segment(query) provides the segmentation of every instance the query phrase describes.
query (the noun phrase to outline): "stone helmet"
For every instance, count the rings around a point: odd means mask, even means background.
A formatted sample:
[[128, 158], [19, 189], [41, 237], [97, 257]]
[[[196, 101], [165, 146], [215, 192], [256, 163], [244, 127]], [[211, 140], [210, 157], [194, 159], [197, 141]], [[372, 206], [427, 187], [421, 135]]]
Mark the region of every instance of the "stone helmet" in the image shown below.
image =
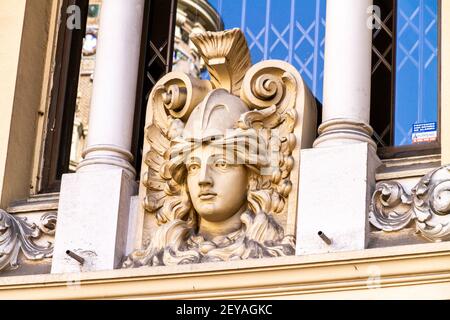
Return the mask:
[[247, 105], [239, 98], [231, 94], [226, 89], [216, 89], [209, 93], [199, 105], [197, 106], [189, 117], [182, 134], [183, 138], [188, 141], [208, 141], [214, 138], [225, 137], [227, 129], [228, 130], [236, 128], [239, 119], [241, 115], [249, 111], [250, 111]]

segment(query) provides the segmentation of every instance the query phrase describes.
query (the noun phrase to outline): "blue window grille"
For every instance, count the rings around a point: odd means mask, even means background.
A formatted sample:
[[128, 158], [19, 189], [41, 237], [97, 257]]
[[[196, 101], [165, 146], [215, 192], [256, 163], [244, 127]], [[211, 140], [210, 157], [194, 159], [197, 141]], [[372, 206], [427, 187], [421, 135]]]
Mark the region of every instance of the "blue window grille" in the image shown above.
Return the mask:
[[438, 14], [439, 0], [397, 0], [396, 64], [396, 72], [395, 119], [395, 146], [408, 145], [412, 143], [413, 124], [438, 122], [438, 31], [439, 27]]
[[[390, 122], [390, 115], [386, 113], [386, 124], [382, 124], [377, 128], [375, 138], [381, 147], [390, 145], [401, 146], [412, 144], [413, 125], [438, 121], [438, 14], [439, 0], [377, 0], [390, 10], [383, 13], [383, 30], [373, 32], [378, 49], [374, 46], [373, 74], [385, 73], [379, 77], [391, 81], [389, 74], [394, 73], [393, 91], [385, 90], [377, 93], [393, 97], [393, 110], [388, 105], [380, 112], [393, 113], [393, 123]], [[253, 63], [268, 59], [281, 59], [293, 64], [300, 72], [308, 86], [318, 100], [322, 102], [323, 92], [323, 79], [325, 36], [326, 0], [209, 0], [210, 4], [218, 11], [222, 18], [226, 29], [238, 27], [244, 31], [250, 48]], [[392, 18], [395, 22], [395, 33], [394, 27]]]
[[269, 59], [278, 59], [286, 61], [294, 65], [299, 71], [310, 89], [318, 100], [322, 102], [323, 88], [323, 79], [324, 57], [326, 0], [209, 0], [210, 4], [215, 8], [222, 18], [226, 29], [238, 27], [245, 33], [249, 46], [253, 63]]

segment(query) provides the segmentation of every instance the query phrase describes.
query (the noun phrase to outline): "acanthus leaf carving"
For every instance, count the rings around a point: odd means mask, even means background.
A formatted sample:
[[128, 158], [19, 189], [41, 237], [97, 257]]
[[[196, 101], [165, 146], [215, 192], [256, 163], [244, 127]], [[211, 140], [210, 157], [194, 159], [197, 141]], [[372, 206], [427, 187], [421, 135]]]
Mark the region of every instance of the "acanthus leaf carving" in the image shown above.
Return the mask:
[[413, 211], [411, 206], [412, 202], [411, 196], [406, 193], [403, 187], [400, 183], [393, 181], [389, 181], [387, 182], [383, 182], [378, 184], [372, 198], [372, 201], [369, 212], [369, 221], [377, 228], [388, 232], [401, 230], [407, 226], [411, 221], [413, 217]]
[[448, 165], [437, 169], [424, 176], [411, 191], [411, 195], [407, 194], [398, 182], [385, 182], [379, 183], [372, 199], [370, 214], [369, 219], [372, 225], [384, 231], [397, 231], [406, 227], [410, 221], [414, 221], [417, 231], [430, 241], [441, 241], [450, 239], [450, 166]]
[[413, 188], [412, 192], [414, 196], [414, 204], [413, 208], [417, 222], [417, 228], [427, 239], [434, 241], [450, 240], [450, 166], [445, 166], [428, 174]]
[[43, 215], [40, 220], [38, 225], [28, 222], [26, 218], [16, 217], [0, 209], [0, 271], [8, 268], [15, 269], [19, 268], [18, 261], [19, 254], [21, 251], [28, 260], [40, 260], [52, 257], [53, 253], [53, 244], [49, 243], [45, 246], [38, 245], [34, 242], [44, 234], [54, 235], [56, 223], [56, 213], [50, 212]]

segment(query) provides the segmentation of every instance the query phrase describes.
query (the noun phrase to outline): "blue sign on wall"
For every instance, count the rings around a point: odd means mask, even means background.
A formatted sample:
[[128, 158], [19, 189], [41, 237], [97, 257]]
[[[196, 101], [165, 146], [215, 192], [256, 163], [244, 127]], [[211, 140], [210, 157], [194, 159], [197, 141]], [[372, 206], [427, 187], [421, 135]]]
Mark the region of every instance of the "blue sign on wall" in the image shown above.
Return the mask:
[[412, 128], [412, 143], [416, 143], [431, 142], [436, 141], [438, 136], [437, 127], [437, 122], [427, 122], [429, 123], [424, 123], [414, 124]]

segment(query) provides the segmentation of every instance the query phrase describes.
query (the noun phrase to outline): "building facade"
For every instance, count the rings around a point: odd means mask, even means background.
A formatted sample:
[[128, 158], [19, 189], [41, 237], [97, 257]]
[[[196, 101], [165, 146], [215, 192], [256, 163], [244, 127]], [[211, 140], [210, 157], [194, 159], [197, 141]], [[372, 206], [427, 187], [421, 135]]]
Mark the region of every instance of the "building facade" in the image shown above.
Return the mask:
[[[0, 297], [8, 299], [115, 298], [174, 299], [178, 298], [411, 299], [446, 299], [450, 297], [449, 191], [450, 135], [450, 97], [445, 87], [450, 76], [450, 5], [446, 0], [394, 1], [351, 0], [281, 1], [276, 7], [272, 1], [197, 0], [157, 1], [18, 0], [13, 3], [0, 2], [0, 111], [0, 245]], [[201, 139], [200, 149], [210, 148], [209, 128], [225, 147], [233, 136], [231, 151], [246, 160], [245, 167], [259, 170], [259, 174], [239, 173], [229, 178], [241, 166], [215, 160], [213, 168], [203, 164], [204, 152], [180, 166], [176, 147]], [[201, 210], [201, 205], [223, 194], [225, 212], [236, 203], [240, 218], [237, 230], [226, 218], [213, 225], [207, 216], [211, 211], [220, 216], [220, 208]], [[251, 141], [267, 141], [268, 162], [259, 154], [252, 159]], [[211, 192], [195, 196], [195, 189], [209, 184]], [[244, 150], [236, 141], [245, 136]], [[195, 180], [197, 168], [204, 180]], [[212, 192], [213, 184], [223, 187]]]

